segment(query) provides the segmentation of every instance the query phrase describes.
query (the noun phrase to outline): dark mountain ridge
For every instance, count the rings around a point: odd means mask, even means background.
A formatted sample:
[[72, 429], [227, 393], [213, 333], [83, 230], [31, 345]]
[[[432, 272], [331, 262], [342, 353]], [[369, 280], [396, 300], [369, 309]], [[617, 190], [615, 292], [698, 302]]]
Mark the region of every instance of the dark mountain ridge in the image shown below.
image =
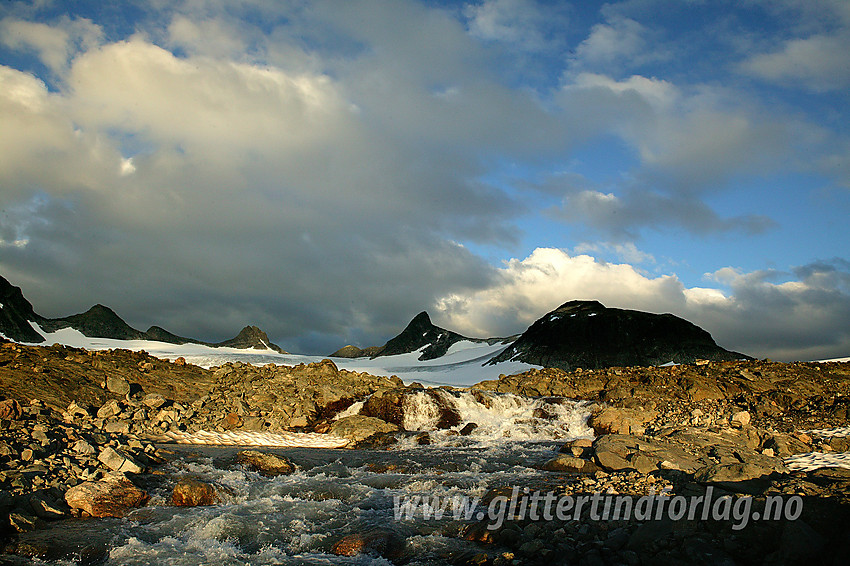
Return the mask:
[[492, 364], [507, 361], [520, 361], [532, 364], [569, 370], [577, 368], [594, 369], [616, 366], [650, 366], [668, 363], [692, 363], [699, 359], [716, 361], [752, 359], [745, 355], [719, 347], [707, 331], [683, 319], [670, 314], [656, 314], [639, 311], [606, 307], [597, 301], [569, 301], [537, 320], [511, 345], [487, 363]]
[[24, 296], [20, 288], [13, 285], [0, 275], [0, 333], [7, 338], [18, 342], [35, 343], [44, 342], [44, 338], [33, 328], [31, 323], [35, 323], [46, 332], [53, 332], [66, 328], [73, 328], [88, 337], [124, 340], [152, 340], [175, 344], [197, 344], [215, 347], [231, 347], [243, 349], [251, 348], [262, 349], [269, 348], [280, 353], [285, 353], [280, 347], [270, 341], [266, 333], [255, 326], [245, 326], [235, 338], [216, 343], [205, 342], [176, 335], [158, 326], [153, 326], [145, 332], [133, 328], [111, 309], [98, 303], [86, 312], [65, 317], [49, 319], [37, 314], [30, 303]]
[[331, 356], [350, 358], [367, 357], [373, 358], [410, 353], [422, 350], [418, 360], [423, 361], [435, 359], [444, 356], [452, 345], [461, 341], [492, 344], [501, 343], [507, 343], [514, 340], [516, 336], [505, 338], [491, 338], [483, 339], [466, 337], [457, 333], [437, 326], [433, 324], [427, 312], [423, 311], [415, 316], [400, 334], [391, 339], [382, 346], [361, 349], [355, 346], [346, 346], [335, 352]]

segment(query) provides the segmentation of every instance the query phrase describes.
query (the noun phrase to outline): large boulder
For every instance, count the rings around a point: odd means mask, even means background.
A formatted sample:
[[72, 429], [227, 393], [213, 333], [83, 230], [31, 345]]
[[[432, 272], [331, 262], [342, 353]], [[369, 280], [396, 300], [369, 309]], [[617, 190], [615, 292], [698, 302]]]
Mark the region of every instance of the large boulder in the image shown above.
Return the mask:
[[394, 424], [382, 420], [374, 417], [370, 417], [362, 415], [354, 415], [339, 419], [332, 424], [329, 433], [335, 435], [348, 439], [354, 442], [360, 442], [374, 435], [388, 433], [396, 432], [401, 429]]
[[149, 496], [146, 492], [135, 485], [122, 474], [118, 473], [109, 475], [101, 481], [87, 481], [71, 488], [65, 493], [65, 502], [73, 509], [79, 509], [94, 517], [121, 517], [130, 509], [143, 506], [148, 502]]
[[643, 434], [645, 430], [645, 424], [652, 420], [657, 415], [657, 411], [632, 408], [605, 407], [592, 414], [587, 424], [594, 429], [595, 434], [599, 435], [610, 434]]

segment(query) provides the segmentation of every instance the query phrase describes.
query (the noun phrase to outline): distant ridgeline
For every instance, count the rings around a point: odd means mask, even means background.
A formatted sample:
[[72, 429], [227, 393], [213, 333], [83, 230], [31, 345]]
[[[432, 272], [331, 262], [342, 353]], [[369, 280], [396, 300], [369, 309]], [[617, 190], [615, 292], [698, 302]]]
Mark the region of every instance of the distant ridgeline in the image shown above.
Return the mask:
[[[491, 365], [511, 361], [569, 370], [577, 368], [594, 369], [616, 366], [650, 366], [668, 363], [692, 363], [699, 359], [715, 361], [751, 359], [743, 354], [727, 350], [717, 345], [708, 332], [685, 320], [670, 314], [656, 314], [626, 309], [608, 308], [596, 301], [569, 301], [537, 320], [522, 334], [504, 338], [469, 338], [434, 325], [425, 311], [416, 315], [401, 333], [381, 346], [362, 348], [347, 346], [329, 355], [342, 358], [379, 357], [419, 352], [420, 362], [444, 357], [451, 347], [460, 342], [495, 345], [504, 344], [505, 348], [483, 362]], [[247, 326], [233, 339], [217, 343], [209, 343], [175, 335], [160, 327], [153, 326], [144, 332], [132, 328], [108, 307], [98, 304], [84, 313], [61, 318], [48, 319], [36, 313], [19, 289], [0, 276], [0, 334], [19, 342], [40, 343], [45, 340], [29, 323], [34, 322], [47, 333], [70, 327], [87, 336], [123, 340], [152, 340], [175, 344], [199, 344], [216, 347], [271, 349], [283, 353], [280, 347], [270, 342], [266, 333], [254, 326]]]
[[461, 341], [494, 344], [502, 343], [508, 346], [485, 363], [493, 365], [501, 362], [514, 361], [569, 370], [577, 368], [592, 369], [616, 366], [649, 366], [667, 363], [692, 363], [700, 358], [715, 361], [749, 359], [747, 355], [727, 350], [717, 345], [708, 332], [685, 320], [670, 314], [656, 314], [624, 309], [608, 308], [596, 301], [570, 301], [539, 319], [520, 335], [504, 338], [473, 339], [433, 325], [426, 311], [418, 314], [399, 335], [388, 341], [384, 346], [361, 349], [354, 346], [347, 346], [330, 355], [349, 358], [386, 356], [420, 351], [419, 361], [443, 357], [452, 345]]
[[271, 342], [265, 332], [255, 326], [246, 326], [232, 339], [217, 343], [205, 342], [176, 335], [158, 326], [153, 326], [144, 332], [131, 327], [113, 311], [108, 307], [98, 304], [83, 313], [61, 318], [46, 318], [36, 313], [31, 304], [24, 296], [20, 288], [12, 285], [0, 275], [0, 333], [11, 340], [29, 343], [41, 343], [45, 340], [29, 323], [34, 322], [46, 332], [53, 332], [70, 327], [88, 337], [124, 340], [150, 340], [176, 344], [198, 344], [215, 347], [251, 348], [264, 349], [268, 348], [281, 353], [285, 353], [281, 348]]

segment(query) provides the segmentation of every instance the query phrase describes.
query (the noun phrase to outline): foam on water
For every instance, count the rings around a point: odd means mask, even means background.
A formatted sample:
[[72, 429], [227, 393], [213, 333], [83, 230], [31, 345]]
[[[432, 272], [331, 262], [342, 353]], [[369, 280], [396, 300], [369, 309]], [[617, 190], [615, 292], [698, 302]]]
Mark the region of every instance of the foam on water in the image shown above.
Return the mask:
[[[497, 443], [507, 441], [541, 441], [564, 440], [585, 437], [593, 437], [593, 431], [586, 425], [589, 414], [586, 404], [561, 398], [528, 398], [507, 393], [503, 394], [479, 391], [453, 391], [437, 389], [405, 395], [403, 402], [403, 425], [406, 430], [427, 431], [444, 441], [457, 440], [452, 435], [471, 423], [477, 425], [469, 435], [467, 439], [482, 443]], [[436, 430], [439, 420], [446, 409], [456, 412], [460, 418], [460, 423], [450, 429], [454, 433]]]

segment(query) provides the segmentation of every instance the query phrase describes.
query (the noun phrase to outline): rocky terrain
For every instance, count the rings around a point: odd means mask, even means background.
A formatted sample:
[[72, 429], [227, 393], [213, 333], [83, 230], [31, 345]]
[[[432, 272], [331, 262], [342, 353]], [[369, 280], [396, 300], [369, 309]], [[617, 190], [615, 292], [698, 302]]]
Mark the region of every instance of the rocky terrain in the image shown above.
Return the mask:
[[[808, 470], [788, 457], [811, 452], [848, 452], [848, 438], [804, 431], [850, 426], [850, 364], [698, 360], [692, 364], [667, 367], [613, 367], [602, 369], [541, 369], [482, 382], [470, 390], [482, 404], [503, 393], [535, 397], [585, 399], [596, 438], [567, 442], [559, 454], [539, 466], [549, 474], [538, 488], [562, 494], [627, 493], [644, 496], [650, 488], [670, 488], [670, 495], [697, 495], [711, 485], [719, 494], [754, 495], [756, 509], [772, 494], [800, 495], [806, 504], [799, 521], [757, 522], [738, 532], [725, 521], [509, 521], [494, 531], [477, 522], [445, 526], [443, 535], [467, 540], [475, 551], [445, 558], [455, 564], [550, 564], [555, 557], [567, 564], [755, 564], [842, 563], [850, 549], [850, 470], [839, 468]], [[120, 515], [130, 507], [146, 504], [145, 480], [169, 457], [167, 447], [151, 442], [167, 431], [326, 431], [352, 440], [352, 447], [382, 448], [408, 437], [423, 445], [431, 441], [427, 432], [403, 430], [411, 396], [426, 394], [438, 407], [437, 429], [461, 428], [460, 415], [452, 399], [460, 393], [449, 388], [431, 391], [390, 378], [340, 370], [330, 360], [294, 367], [232, 363], [208, 370], [177, 360], [171, 362], [124, 350], [93, 352], [60, 346], [40, 347], [0, 341], [0, 518], [8, 552], [39, 555], [21, 535], [67, 517]], [[376, 552], [400, 564], [406, 560], [399, 534], [391, 528], [339, 541], [338, 553]], [[216, 489], [189, 483], [175, 487], [174, 505], [214, 504]], [[283, 474], [287, 465], [259, 452], [232, 463]]]

